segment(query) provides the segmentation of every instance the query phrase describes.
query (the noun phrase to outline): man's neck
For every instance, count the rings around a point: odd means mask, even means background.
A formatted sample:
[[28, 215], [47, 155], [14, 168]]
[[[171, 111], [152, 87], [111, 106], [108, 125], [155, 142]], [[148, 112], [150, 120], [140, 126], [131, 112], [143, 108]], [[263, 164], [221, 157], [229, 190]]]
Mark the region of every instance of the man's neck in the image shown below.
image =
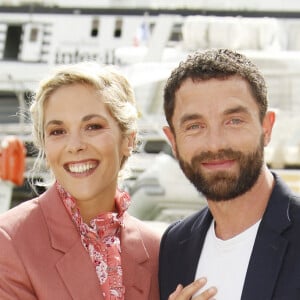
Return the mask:
[[274, 178], [270, 171], [265, 167], [263, 167], [262, 171], [255, 185], [246, 193], [236, 198], [230, 200], [215, 202], [217, 201], [208, 200], [208, 204], [215, 221], [215, 231], [218, 238], [225, 240], [229, 239], [239, 234], [260, 220], [264, 213], [269, 200], [270, 195], [272, 191], [274, 183]]

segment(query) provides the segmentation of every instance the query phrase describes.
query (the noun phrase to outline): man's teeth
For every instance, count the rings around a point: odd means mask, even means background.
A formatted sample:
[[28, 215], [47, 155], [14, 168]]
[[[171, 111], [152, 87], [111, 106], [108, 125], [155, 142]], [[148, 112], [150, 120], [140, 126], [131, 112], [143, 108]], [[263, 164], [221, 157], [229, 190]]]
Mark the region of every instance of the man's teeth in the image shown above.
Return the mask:
[[70, 164], [69, 166], [69, 170], [74, 173], [83, 173], [95, 167], [97, 165], [94, 163], [85, 163], [83, 164]]

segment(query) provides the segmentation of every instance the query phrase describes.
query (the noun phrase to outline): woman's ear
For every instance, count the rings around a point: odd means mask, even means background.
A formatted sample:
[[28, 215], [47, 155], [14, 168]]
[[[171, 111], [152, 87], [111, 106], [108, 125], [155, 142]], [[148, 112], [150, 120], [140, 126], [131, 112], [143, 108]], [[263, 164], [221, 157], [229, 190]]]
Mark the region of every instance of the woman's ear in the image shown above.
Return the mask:
[[123, 143], [123, 154], [128, 157], [129, 156], [131, 155], [135, 145], [136, 137], [136, 132], [133, 132], [125, 137]]

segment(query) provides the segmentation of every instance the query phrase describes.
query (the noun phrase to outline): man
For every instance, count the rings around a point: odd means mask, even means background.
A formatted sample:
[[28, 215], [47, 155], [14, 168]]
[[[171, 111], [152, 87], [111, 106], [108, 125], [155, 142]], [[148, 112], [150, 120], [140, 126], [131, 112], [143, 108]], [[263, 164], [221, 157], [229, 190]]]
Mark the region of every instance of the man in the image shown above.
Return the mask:
[[167, 82], [164, 95], [164, 108], [169, 127], [165, 127], [164, 131], [172, 145], [173, 151], [184, 173], [199, 191], [206, 196], [208, 207], [170, 226], [164, 234], [161, 244], [159, 277], [162, 300], [168, 299], [168, 295], [180, 284], [186, 286], [202, 276], [208, 278], [206, 287], [215, 286], [218, 290], [216, 300], [270, 300], [300, 300], [300, 206], [299, 197], [293, 194], [278, 176], [270, 171], [264, 163], [264, 147], [269, 143], [275, 118], [274, 112], [268, 110], [266, 83], [255, 65], [243, 55], [226, 49], [217, 49], [191, 55], [174, 70]]

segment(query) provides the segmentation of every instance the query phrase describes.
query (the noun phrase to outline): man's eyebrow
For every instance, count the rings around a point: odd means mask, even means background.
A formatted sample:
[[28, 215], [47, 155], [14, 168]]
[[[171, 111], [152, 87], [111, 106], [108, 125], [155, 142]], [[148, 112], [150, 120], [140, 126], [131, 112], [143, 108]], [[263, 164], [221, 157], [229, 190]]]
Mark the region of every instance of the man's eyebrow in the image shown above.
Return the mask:
[[202, 119], [203, 117], [202, 115], [197, 113], [192, 113], [194, 114], [184, 114], [180, 119], [180, 125], [183, 125], [185, 122], [195, 120]]
[[228, 115], [236, 113], [243, 113], [250, 114], [249, 109], [243, 106], [239, 106], [241, 105], [234, 107], [226, 109], [224, 112], [224, 115]]
[[[223, 113], [224, 115], [228, 115], [236, 113], [243, 113], [250, 114], [249, 109], [243, 106], [239, 105], [231, 108], [226, 109]], [[193, 113], [191, 114], [184, 114], [180, 119], [180, 125], [183, 125], [185, 122], [190, 121], [202, 119], [204, 118], [202, 114], [197, 113]]]

